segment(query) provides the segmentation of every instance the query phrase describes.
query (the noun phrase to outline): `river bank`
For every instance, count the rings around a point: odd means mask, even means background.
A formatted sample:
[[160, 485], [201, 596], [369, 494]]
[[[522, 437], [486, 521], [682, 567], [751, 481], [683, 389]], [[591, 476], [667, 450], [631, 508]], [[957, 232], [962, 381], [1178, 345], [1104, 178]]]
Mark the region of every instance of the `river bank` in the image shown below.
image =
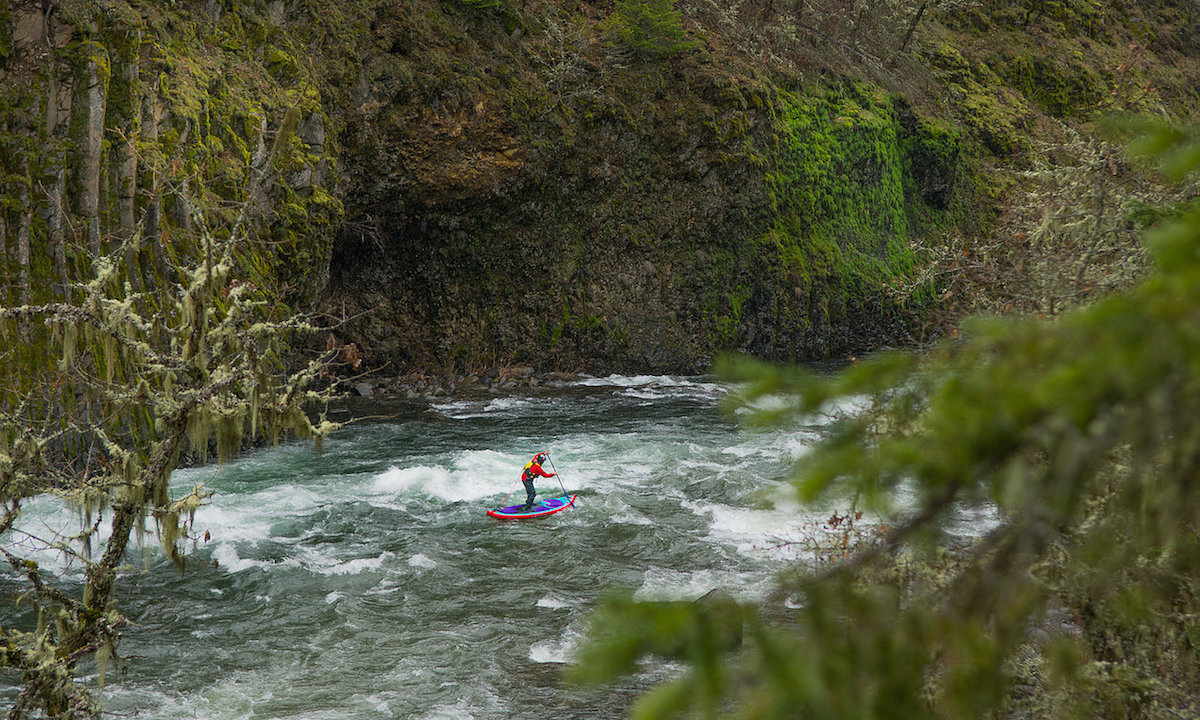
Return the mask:
[[422, 372], [410, 372], [403, 375], [389, 376], [385, 374], [338, 379], [336, 384], [346, 396], [366, 398], [399, 398], [411, 400], [420, 399], [430, 400], [468, 394], [509, 392], [551, 385], [560, 385], [580, 379], [585, 375], [578, 373], [550, 372], [536, 372], [532, 367], [505, 367], [492, 369], [483, 373], [445, 374], [434, 374]]

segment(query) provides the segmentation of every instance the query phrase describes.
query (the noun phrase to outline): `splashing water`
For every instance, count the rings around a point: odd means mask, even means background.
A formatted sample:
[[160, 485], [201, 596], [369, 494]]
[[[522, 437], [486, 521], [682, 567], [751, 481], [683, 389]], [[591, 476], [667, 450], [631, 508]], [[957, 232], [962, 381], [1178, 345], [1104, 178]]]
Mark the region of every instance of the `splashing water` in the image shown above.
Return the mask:
[[[802, 511], [789, 501], [787, 474], [825, 430], [828, 418], [784, 430], [747, 431], [719, 409], [726, 387], [697, 378], [616, 377], [587, 379], [513, 396], [484, 396], [433, 403], [379, 401], [353, 411], [393, 418], [352, 425], [327, 441], [322, 455], [302, 444], [255, 451], [226, 466], [179, 471], [172, 483], [183, 489], [201, 481], [217, 493], [196, 515], [197, 544], [192, 568], [181, 577], [154, 547], [123, 577], [120, 607], [133, 621], [120, 647], [128, 662], [102, 692], [106, 710], [146, 718], [531, 718], [607, 718], [623, 716], [636, 692], [671, 669], [650, 667], [618, 688], [564, 691], [558, 675], [582, 641], [589, 612], [603, 593], [620, 586], [645, 599], [691, 599], [719, 587], [741, 599], [762, 599], [816, 511]], [[559, 478], [538, 479], [538, 495], [579, 492], [577, 507], [538, 521], [500, 522], [484, 515], [511, 493], [524, 499], [518, 479], [524, 463], [538, 450], [549, 450]], [[36, 523], [70, 522], [70, 513], [46, 503]]]

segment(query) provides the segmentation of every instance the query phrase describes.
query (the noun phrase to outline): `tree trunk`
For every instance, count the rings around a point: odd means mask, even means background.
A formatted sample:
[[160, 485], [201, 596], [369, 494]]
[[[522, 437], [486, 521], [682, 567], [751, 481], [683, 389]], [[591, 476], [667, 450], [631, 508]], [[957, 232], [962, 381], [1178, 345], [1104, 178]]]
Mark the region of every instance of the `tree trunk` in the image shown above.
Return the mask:
[[[123, 558], [133, 530], [146, 508], [133, 503], [114, 502], [110, 536], [101, 559], [98, 563], [89, 564], [85, 573], [87, 580], [84, 591], [83, 601], [85, 606], [98, 616], [106, 610], [110, 602], [117, 569]], [[140, 473], [140, 482], [147, 497], [155, 497], [164, 491], [172, 470], [176, 462], [186, 429], [186, 411], [180, 411], [168, 425], [165, 437]]]
[[[0, 207], [0, 305], [6, 304], [9, 290], [8, 256], [7, 245], [7, 222], [5, 217], [4, 210]], [[0, 193], [4, 187], [0, 184]]]
[[57, 66], [54, 60], [54, 54], [50, 52], [44, 128], [44, 143], [48, 151], [48, 161], [45, 166], [51, 171], [46, 178], [48, 199], [47, 236], [55, 274], [60, 284], [55, 293], [59, 299], [65, 299], [70, 283], [65, 250], [64, 224], [66, 185], [66, 154], [63, 147], [65, 128], [59, 127], [66, 114], [61, 102]]
[[65, 247], [63, 202], [66, 189], [65, 159], [61, 153], [56, 153], [53, 158], [54, 174], [49, 190], [49, 216], [47, 220], [47, 231], [55, 274], [60, 282], [60, 286], [55, 292], [60, 299], [64, 299], [69, 295], [70, 275], [67, 266]]
[[18, 295], [20, 304], [29, 305], [32, 301], [32, 289], [30, 238], [33, 210], [29, 182], [30, 178], [27, 164], [25, 179], [20, 191], [19, 200], [21, 208], [17, 233], [16, 257], [18, 278]]
[[922, 2], [913, 19], [903, 40], [898, 52], [903, 53], [907, 47], [926, 9], [928, 2]]
[[[125, 86], [125, 93], [128, 99], [123, 108], [114, 108], [122, 115], [121, 122], [122, 137], [117, 138], [116, 190], [118, 215], [119, 239], [124, 245], [128, 279], [133, 289], [138, 292], [142, 290], [143, 282], [138, 260], [141, 242], [135, 235], [135, 212], [138, 160], [136, 148], [139, 132], [139, 122], [140, 104], [137, 98], [138, 61], [135, 49], [132, 56], [124, 59], [121, 69], [121, 79]], [[140, 40], [133, 47], [140, 46]]]
[[[154, 266], [150, 274], [156, 274], [160, 277], [167, 277], [169, 270], [167, 256], [161, 235], [161, 190], [158, 177], [158, 169], [151, 163], [144, 163], [139, 169], [144, 177], [140, 184], [142, 192], [146, 193], [143, 234], [153, 256]], [[156, 81], [143, 95], [141, 105], [141, 133], [148, 146], [156, 146], [158, 137], [160, 109], [158, 103], [158, 87]]]
[[[75, 111], [78, 115], [78, 156], [76, 162], [77, 182], [75, 204], [76, 210], [86, 223], [88, 244], [93, 253], [99, 255], [101, 251], [101, 238], [99, 220], [101, 165], [103, 145], [104, 119], [106, 109], [108, 73], [93, 56], [86, 61], [82, 76], [83, 88]], [[91, 45], [92, 52], [106, 52], [101, 46]]]

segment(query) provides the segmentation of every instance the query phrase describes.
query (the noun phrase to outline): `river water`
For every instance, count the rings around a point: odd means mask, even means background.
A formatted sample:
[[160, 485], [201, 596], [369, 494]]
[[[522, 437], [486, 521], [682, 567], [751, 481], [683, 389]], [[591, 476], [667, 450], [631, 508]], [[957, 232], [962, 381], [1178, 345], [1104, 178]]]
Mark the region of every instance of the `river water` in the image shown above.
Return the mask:
[[[787, 473], [821, 435], [830, 418], [814, 417], [809, 425], [751, 432], [722, 408], [728, 388], [704, 378], [592, 377], [524, 391], [429, 401], [376, 401], [349, 409], [376, 417], [348, 426], [327, 440], [321, 453], [303, 443], [254, 451], [224, 466], [177, 471], [172, 483], [183, 489], [202, 482], [217, 493], [196, 515], [194, 565], [182, 576], [163, 558], [150, 537], [124, 577], [119, 608], [134, 621], [123, 637], [124, 671], [111, 671], [102, 694], [106, 711], [153, 719], [317, 718], [521, 718], [555, 720], [622, 717], [639, 690], [673, 670], [653, 665], [613, 689], [564, 688], [560, 674], [581, 642], [590, 612], [606, 593], [625, 588], [646, 599], [692, 599], [718, 587], [743, 600], [761, 599], [831, 508], [798, 508], [788, 497]], [[497, 521], [484, 514], [512, 491], [513, 502], [524, 497], [517, 479], [524, 464], [538, 450], [548, 450], [560, 477], [538, 480], [539, 494], [579, 492], [577, 507], [534, 521]], [[46, 526], [68, 512], [46, 507], [37, 521]]]

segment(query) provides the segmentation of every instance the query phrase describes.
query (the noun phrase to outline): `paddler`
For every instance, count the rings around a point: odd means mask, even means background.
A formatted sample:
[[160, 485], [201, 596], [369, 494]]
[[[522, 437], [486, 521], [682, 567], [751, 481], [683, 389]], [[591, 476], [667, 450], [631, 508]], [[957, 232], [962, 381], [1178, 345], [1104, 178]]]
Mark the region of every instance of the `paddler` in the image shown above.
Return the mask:
[[536, 494], [534, 486], [534, 479], [538, 476], [549, 478], [554, 477], [556, 473], [548, 473], [542, 468], [542, 464], [548, 459], [548, 453], [544, 452], [538, 452], [524, 468], [521, 478], [527, 493], [527, 500], [525, 504], [520, 510], [527, 511], [532, 508]]

